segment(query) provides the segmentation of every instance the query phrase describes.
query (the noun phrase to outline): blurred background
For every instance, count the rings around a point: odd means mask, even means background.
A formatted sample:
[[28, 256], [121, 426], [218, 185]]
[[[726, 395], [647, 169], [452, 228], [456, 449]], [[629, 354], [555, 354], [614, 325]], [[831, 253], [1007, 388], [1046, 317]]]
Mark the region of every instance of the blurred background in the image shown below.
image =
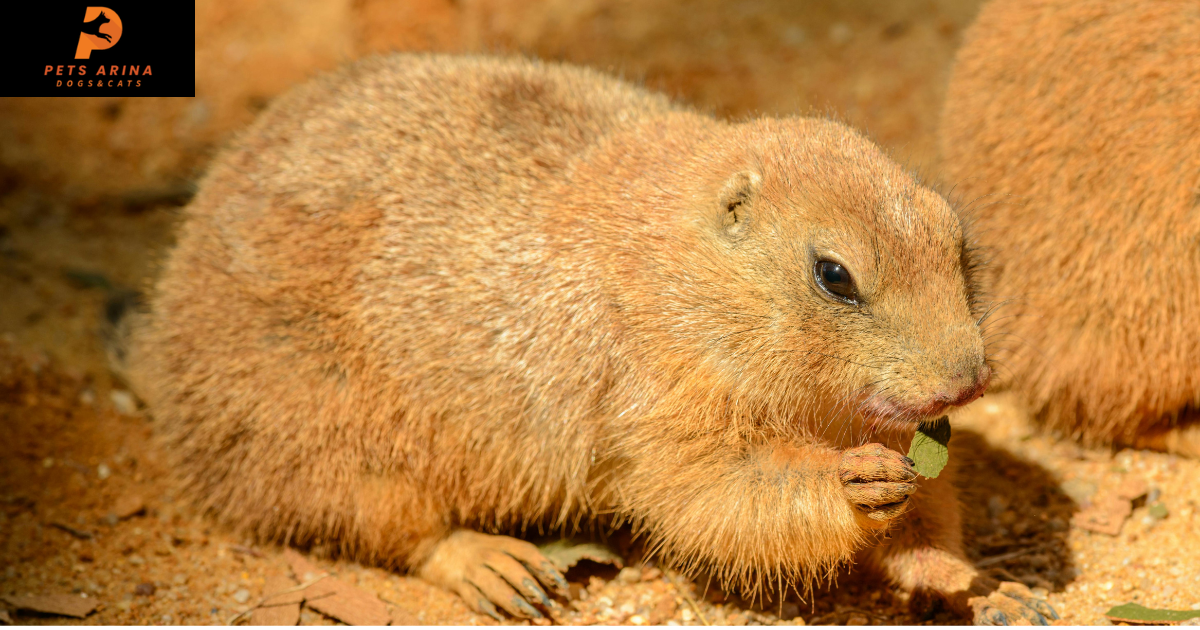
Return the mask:
[[739, 0], [198, 0], [196, 4], [196, 98], [18, 98], [0, 100], [0, 296], [0, 333], [45, 350], [106, 382], [98, 340], [92, 332], [106, 289], [141, 286], [170, 239], [177, 206], [185, 203], [209, 160], [277, 94], [314, 75], [365, 55], [395, 51], [517, 53], [587, 65], [633, 80], [716, 115], [733, 119], [757, 115], [831, 115], [864, 130], [905, 164], [931, 177], [936, 171], [934, 132], [950, 64], [962, 32], [977, 12], [978, 0]]

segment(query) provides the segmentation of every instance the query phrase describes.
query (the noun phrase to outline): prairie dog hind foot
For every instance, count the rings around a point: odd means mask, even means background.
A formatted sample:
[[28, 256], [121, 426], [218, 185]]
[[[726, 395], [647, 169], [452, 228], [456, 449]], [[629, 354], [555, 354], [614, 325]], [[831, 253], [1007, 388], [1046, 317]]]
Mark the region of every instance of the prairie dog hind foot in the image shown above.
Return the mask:
[[419, 571], [420, 577], [459, 595], [470, 608], [502, 621], [496, 606], [516, 618], [540, 619], [545, 616], [536, 606], [548, 609], [558, 606], [547, 594], [545, 588], [565, 598], [568, 587], [566, 580], [554, 565], [534, 545], [508, 536], [490, 535], [460, 528], [440, 542]]
[[973, 625], [1050, 625], [1050, 621], [1059, 619], [1057, 612], [1045, 601], [1036, 596], [1030, 589], [1023, 584], [1012, 582], [1001, 582], [995, 589], [985, 595], [977, 595], [968, 599], [968, 604], [972, 611]]

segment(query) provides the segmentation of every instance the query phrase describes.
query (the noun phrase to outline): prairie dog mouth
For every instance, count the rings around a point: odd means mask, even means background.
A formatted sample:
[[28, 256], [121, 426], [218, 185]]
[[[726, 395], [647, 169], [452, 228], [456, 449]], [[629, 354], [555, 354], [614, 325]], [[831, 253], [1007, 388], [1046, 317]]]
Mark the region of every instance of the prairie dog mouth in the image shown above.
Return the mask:
[[933, 421], [945, 415], [954, 406], [948, 403], [934, 400], [930, 403], [920, 407], [912, 407], [899, 404], [893, 401], [872, 399], [868, 396], [858, 408], [858, 412], [864, 419], [868, 427], [875, 428], [903, 426], [907, 428]]

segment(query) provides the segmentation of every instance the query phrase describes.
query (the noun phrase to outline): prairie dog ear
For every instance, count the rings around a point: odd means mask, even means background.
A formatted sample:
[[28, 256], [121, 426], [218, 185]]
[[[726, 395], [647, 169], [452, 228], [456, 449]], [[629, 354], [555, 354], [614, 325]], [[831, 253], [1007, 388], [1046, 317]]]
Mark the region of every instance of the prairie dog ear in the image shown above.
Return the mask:
[[743, 232], [748, 222], [750, 208], [760, 189], [762, 178], [757, 172], [745, 170], [734, 174], [724, 183], [719, 196], [719, 201], [723, 214], [722, 224], [725, 231], [729, 236], [737, 235]]

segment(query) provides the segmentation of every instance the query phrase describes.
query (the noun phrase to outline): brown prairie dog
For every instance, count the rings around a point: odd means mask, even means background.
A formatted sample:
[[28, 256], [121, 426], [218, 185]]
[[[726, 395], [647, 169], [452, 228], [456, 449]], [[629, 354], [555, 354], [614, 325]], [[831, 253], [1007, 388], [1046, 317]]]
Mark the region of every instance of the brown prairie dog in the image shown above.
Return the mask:
[[991, 269], [984, 286], [993, 300], [1006, 304], [995, 315], [999, 363], [1012, 370], [1006, 377], [1048, 427], [1094, 444], [1149, 446], [1200, 457], [1200, 6], [1191, 0], [1050, 2], [1045, 0], [990, 1], [967, 33], [952, 76], [942, 120], [941, 140], [947, 178], [978, 208], [977, 232]]
[[532, 523], [560, 528], [607, 511], [640, 526], [670, 564], [711, 571], [735, 587], [809, 580], [857, 554], [865, 554], [903, 589], [933, 591], [981, 621], [1037, 615], [978, 574], [962, 553], [957, 509], [948, 478], [917, 481], [901, 450], [917, 422], [978, 397], [989, 377], [966, 269], [963, 228], [952, 209], [857, 134], [835, 122], [801, 118], [723, 123], [591, 70], [512, 59], [402, 55], [363, 61], [295, 90], [272, 105], [213, 166], [193, 204], [130, 351], [135, 382], [161, 423], [192, 495], [219, 518], [264, 538], [302, 544], [323, 541], [358, 559], [413, 571], [458, 593], [480, 611], [530, 617], [562, 579], [531, 544], [499, 535]]

